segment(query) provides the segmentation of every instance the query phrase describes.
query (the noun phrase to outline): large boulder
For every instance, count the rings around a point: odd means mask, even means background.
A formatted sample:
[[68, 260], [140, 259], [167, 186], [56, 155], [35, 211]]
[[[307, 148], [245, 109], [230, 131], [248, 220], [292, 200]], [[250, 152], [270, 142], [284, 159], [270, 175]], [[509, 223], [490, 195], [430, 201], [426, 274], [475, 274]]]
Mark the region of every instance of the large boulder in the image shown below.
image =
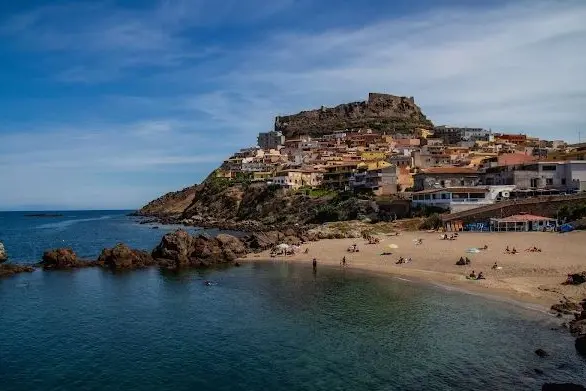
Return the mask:
[[42, 260], [40, 263], [45, 270], [52, 269], [65, 269], [82, 267], [89, 266], [93, 266], [95, 263], [82, 260], [78, 259], [76, 253], [70, 248], [59, 248], [45, 251], [43, 255]]
[[574, 312], [578, 312], [582, 311], [583, 308], [581, 304], [576, 302], [565, 299], [564, 301], [560, 301], [560, 303], [552, 305], [551, 308], [554, 311], [565, 314], [573, 314]]
[[148, 253], [144, 251], [133, 249], [122, 243], [118, 243], [115, 247], [103, 249], [98, 259], [98, 264], [114, 269], [126, 269], [141, 268], [151, 266], [155, 264], [153, 257]]
[[201, 234], [196, 237], [192, 237], [185, 231], [180, 230], [173, 233], [166, 234], [162, 239], [160, 244], [153, 251], [152, 256], [159, 261], [162, 266], [172, 267], [193, 266], [210, 266], [216, 264], [233, 262], [238, 258], [244, 256], [247, 252], [247, 248], [243, 242], [235, 236], [224, 234], [220, 234], [215, 237], [205, 234]]
[[572, 334], [576, 336], [579, 336], [586, 335], [586, 319], [577, 319], [579, 320], [574, 320], [570, 322], [569, 323], [569, 329]]
[[194, 248], [194, 238], [187, 232], [183, 230], [177, 230], [177, 231], [165, 234], [162, 238], [158, 246], [153, 250], [152, 255], [153, 258], [171, 261], [176, 266], [181, 266], [188, 265]]
[[8, 256], [6, 252], [5, 248], [2, 242], [0, 242], [0, 263], [2, 263], [8, 260]]
[[280, 243], [280, 241], [284, 236], [280, 232], [276, 231], [270, 231], [266, 232], [255, 232], [248, 236], [246, 240], [248, 247], [252, 250], [257, 251], [261, 251], [269, 249]]
[[586, 357], [586, 335], [581, 335], [583, 336], [578, 337], [575, 342], [575, 347], [578, 353], [585, 357]]

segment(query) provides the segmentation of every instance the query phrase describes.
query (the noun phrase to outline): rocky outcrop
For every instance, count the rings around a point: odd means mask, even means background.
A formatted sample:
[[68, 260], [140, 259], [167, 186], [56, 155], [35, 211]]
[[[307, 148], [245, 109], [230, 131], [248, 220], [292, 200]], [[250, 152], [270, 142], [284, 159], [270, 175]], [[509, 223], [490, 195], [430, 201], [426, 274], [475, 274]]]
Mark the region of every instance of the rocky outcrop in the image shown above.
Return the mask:
[[186, 208], [192, 203], [197, 192], [198, 185], [194, 185], [178, 191], [168, 193], [150, 202], [135, 213], [135, 215], [144, 216], [155, 216], [159, 217], [172, 216], [180, 216]]
[[370, 129], [377, 132], [398, 133], [409, 133], [414, 134], [420, 129], [432, 129], [433, 125], [422, 112], [412, 97], [402, 97], [386, 94], [370, 93], [367, 101], [342, 104], [332, 108], [323, 107], [317, 110], [303, 111], [297, 114], [276, 117], [274, 127], [276, 131], [281, 131], [287, 139], [295, 138], [301, 135], [308, 135], [318, 137], [339, 130], [349, 130]]
[[0, 242], [0, 263], [2, 263], [8, 260], [8, 256], [7, 254], [4, 246], [3, 243]]
[[103, 249], [97, 261], [99, 265], [113, 269], [131, 269], [142, 268], [155, 265], [155, 262], [153, 258], [148, 252], [139, 250], [132, 249], [123, 243], [119, 243], [115, 247]]
[[32, 272], [36, 269], [32, 266], [28, 265], [22, 265], [7, 263], [3, 263], [5, 264], [0, 264], [0, 278], [12, 276], [19, 273], [28, 272]]
[[92, 266], [96, 266], [95, 262], [78, 259], [76, 254], [71, 248], [59, 248], [45, 251], [43, 255], [42, 260], [40, 263], [45, 270], [54, 269], [66, 269], [83, 267]]
[[200, 266], [210, 266], [216, 264], [230, 263], [247, 254], [247, 248], [241, 240], [231, 235], [223, 234], [213, 237], [203, 234], [196, 237], [191, 236], [185, 230], [179, 230], [164, 235], [159, 245], [153, 250], [152, 255], [160, 265], [168, 267]]

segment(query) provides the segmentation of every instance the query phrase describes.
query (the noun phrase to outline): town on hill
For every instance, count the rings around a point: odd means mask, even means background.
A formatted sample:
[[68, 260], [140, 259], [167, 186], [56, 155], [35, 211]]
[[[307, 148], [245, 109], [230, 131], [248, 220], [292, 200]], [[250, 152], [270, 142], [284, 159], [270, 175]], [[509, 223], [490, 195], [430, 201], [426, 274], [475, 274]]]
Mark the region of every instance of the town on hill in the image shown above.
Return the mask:
[[[569, 145], [562, 140], [544, 140], [524, 134], [505, 134], [488, 129], [432, 125], [412, 98], [370, 93], [366, 102], [358, 102], [276, 117], [274, 130], [259, 133], [256, 146], [239, 150], [223, 162], [201, 185], [168, 194], [144, 207], [139, 213], [144, 215], [173, 216], [194, 221], [261, 221], [265, 224], [299, 224], [356, 218], [409, 217], [413, 209], [448, 212], [461, 219], [445, 218], [446, 227], [457, 230], [464, 229], [464, 223], [479, 229], [518, 230], [540, 230], [552, 227], [552, 214], [559, 216], [557, 209], [545, 216], [523, 217], [507, 216], [485, 213], [482, 221], [474, 221], [472, 210], [500, 203], [504, 206], [522, 199], [534, 199], [534, 205], [525, 201], [526, 208], [509, 208], [517, 216], [538, 211], [545, 197], [557, 197], [559, 208], [569, 208], [564, 202], [575, 199], [572, 195], [586, 190], [586, 144]], [[509, 218], [509, 222], [497, 221], [496, 217]]]

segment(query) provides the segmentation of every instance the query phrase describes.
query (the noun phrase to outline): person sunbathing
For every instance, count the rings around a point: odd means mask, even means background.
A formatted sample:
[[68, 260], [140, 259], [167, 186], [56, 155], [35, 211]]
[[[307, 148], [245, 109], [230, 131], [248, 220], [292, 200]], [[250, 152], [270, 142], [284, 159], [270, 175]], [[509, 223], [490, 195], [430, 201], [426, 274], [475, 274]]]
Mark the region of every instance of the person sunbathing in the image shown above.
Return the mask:
[[492, 269], [496, 269], [494, 270], [498, 269], [498, 265], [496, 261], [492, 267]]
[[479, 273], [476, 279], [478, 280], [482, 279], [486, 279], [485, 278], [482, 272], [479, 272]]

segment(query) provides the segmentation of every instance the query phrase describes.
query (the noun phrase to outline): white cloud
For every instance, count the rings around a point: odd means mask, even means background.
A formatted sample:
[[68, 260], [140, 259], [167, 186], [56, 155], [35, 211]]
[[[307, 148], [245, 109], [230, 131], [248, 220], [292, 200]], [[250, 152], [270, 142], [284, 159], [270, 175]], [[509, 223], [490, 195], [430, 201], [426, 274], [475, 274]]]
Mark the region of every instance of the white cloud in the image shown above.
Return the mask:
[[[582, 53], [586, 45], [586, 1], [547, 2], [514, 2], [489, 8], [432, 8], [424, 13], [399, 16], [381, 13], [373, 23], [338, 26], [332, 19], [326, 27], [316, 23], [309, 3], [285, 0], [278, 2], [212, 2], [186, 1], [162, 1], [156, 8], [137, 10], [108, 8], [108, 4], [71, 3], [68, 7], [47, 7], [0, 21], [0, 37], [10, 37], [17, 48], [43, 54], [58, 54], [47, 69], [47, 80], [84, 85], [109, 83], [108, 95], [92, 97], [74, 120], [70, 104], [78, 104], [74, 96], [50, 107], [62, 107], [62, 123], [45, 124], [41, 109], [30, 114], [38, 118], [37, 123], [4, 125], [0, 138], [0, 181], [10, 192], [0, 192], [0, 205], [40, 202], [44, 200], [106, 205], [136, 206], [157, 194], [195, 183], [232, 150], [255, 143], [256, 133], [271, 128], [275, 115], [363, 99], [372, 91], [414, 96], [432, 122], [489, 127], [506, 131], [524, 131], [541, 137], [575, 139], [577, 129], [586, 130], [586, 57]], [[266, 29], [266, 34], [220, 39], [200, 33], [247, 25]], [[278, 22], [286, 15], [304, 27], [282, 27]], [[39, 193], [36, 186], [45, 189], [55, 186], [63, 190]], [[361, 6], [355, 3], [358, 20]]]

